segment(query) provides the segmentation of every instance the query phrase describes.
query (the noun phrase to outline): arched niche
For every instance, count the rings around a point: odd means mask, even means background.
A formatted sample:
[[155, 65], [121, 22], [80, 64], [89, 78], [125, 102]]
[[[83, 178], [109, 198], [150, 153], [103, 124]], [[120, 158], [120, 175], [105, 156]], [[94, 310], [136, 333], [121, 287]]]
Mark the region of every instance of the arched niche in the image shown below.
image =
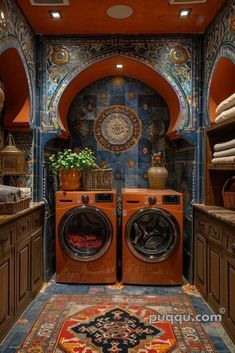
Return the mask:
[[213, 71], [212, 75], [210, 88], [209, 95], [209, 103], [208, 101], [209, 107], [210, 120], [212, 123], [215, 121], [216, 113], [216, 109], [219, 104], [225, 99], [235, 92], [235, 66], [233, 62], [229, 58], [225, 57], [221, 57], [218, 61]]
[[[125, 76], [131, 77], [143, 82], [151, 87], [162, 96], [166, 103], [167, 103], [170, 115], [170, 125], [167, 134], [169, 139], [176, 139], [180, 137], [176, 132], [180, 117], [180, 104], [177, 96], [174, 90], [168, 82], [157, 72], [149, 66], [133, 59], [121, 56], [114, 56], [110, 58], [102, 60], [88, 67], [76, 76], [65, 89], [60, 99], [58, 107], [58, 120], [61, 131], [60, 137], [68, 138], [69, 132], [67, 122], [67, 117], [69, 108], [75, 96], [84, 88], [96, 80], [109, 76], [115, 76], [119, 74]], [[117, 63], [123, 63], [123, 69], [119, 71], [115, 68]]]
[[5, 99], [3, 119], [3, 124], [6, 129], [16, 131], [29, 131], [30, 129], [29, 120], [30, 122], [30, 96], [28, 83], [27, 78], [23, 64], [19, 54], [15, 48], [9, 48], [4, 51], [0, 56], [0, 76], [2, 81], [4, 85]]

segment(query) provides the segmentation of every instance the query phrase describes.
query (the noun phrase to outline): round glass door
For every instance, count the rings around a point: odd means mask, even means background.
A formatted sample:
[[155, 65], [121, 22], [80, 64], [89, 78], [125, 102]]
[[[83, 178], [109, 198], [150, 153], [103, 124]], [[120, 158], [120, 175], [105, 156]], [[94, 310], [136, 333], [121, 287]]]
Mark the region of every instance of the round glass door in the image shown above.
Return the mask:
[[175, 221], [169, 214], [160, 209], [156, 209], [143, 209], [134, 214], [127, 223], [126, 230], [126, 238], [128, 246], [132, 253], [138, 258], [147, 262], [151, 262], [151, 263], [164, 261], [176, 250], [179, 240], [179, 231]]
[[65, 214], [59, 226], [59, 241], [66, 254], [70, 257], [78, 261], [91, 261], [99, 258], [106, 252], [110, 245], [112, 238], [112, 226], [107, 216], [99, 209], [89, 206], [81, 206], [74, 209]]

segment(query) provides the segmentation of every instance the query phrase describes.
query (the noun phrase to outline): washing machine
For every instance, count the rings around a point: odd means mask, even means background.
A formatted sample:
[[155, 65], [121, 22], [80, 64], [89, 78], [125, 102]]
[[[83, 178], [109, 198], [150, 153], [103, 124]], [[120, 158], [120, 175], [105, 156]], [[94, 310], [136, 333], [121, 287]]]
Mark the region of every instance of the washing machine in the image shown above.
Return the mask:
[[56, 281], [62, 283], [116, 283], [116, 193], [114, 189], [110, 191], [76, 191], [70, 192], [60, 191], [56, 193]]
[[141, 189], [122, 189], [122, 282], [128, 284], [169, 285], [178, 285], [182, 284], [182, 263], [183, 241], [183, 211], [182, 194], [173, 190], [167, 189], [163, 190]]

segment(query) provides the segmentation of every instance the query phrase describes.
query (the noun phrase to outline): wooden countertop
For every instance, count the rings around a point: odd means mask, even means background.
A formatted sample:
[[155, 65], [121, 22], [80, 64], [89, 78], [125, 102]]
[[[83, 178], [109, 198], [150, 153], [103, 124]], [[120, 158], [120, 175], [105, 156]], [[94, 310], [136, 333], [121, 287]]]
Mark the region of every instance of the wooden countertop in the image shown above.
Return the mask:
[[208, 214], [213, 216], [219, 220], [227, 223], [230, 225], [235, 226], [235, 211], [234, 211], [217, 206], [210, 206], [202, 204], [194, 204], [193, 207]]
[[12, 214], [0, 214], [0, 226], [1, 226], [7, 223], [14, 221], [18, 218], [20, 218], [23, 216], [27, 215], [27, 213], [29, 213], [44, 206], [44, 202], [31, 202], [30, 205], [30, 207], [22, 211]]

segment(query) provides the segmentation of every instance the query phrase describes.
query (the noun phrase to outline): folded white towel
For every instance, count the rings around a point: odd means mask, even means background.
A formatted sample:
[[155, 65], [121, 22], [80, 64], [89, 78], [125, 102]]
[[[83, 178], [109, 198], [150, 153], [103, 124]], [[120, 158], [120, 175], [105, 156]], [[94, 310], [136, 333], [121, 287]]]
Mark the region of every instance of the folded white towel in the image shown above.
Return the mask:
[[231, 107], [230, 109], [223, 111], [220, 115], [215, 118], [215, 123], [219, 123], [220, 122], [231, 118], [235, 118], [235, 106]]
[[19, 188], [14, 187], [5, 185], [0, 185], [0, 201], [3, 202], [14, 202], [20, 200], [21, 196], [21, 192]]
[[230, 148], [232, 149], [223, 150], [218, 152], [214, 152], [213, 155], [214, 158], [220, 157], [233, 156], [235, 155], [235, 148]]
[[216, 109], [216, 115], [218, 115], [224, 111], [232, 107], [233, 106], [235, 106], [235, 93], [233, 94], [219, 104]]
[[235, 161], [235, 156], [228, 156], [230, 157], [225, 157], [213, 158], [212, 161], [213, 164], [225, 164], [234, 163]]
[[218, 151], [230, 149], [235, 147], [235, 139], [234, 139], [227, 141], [223, 143], [219, 143], [214, 145], [214, 151]]

